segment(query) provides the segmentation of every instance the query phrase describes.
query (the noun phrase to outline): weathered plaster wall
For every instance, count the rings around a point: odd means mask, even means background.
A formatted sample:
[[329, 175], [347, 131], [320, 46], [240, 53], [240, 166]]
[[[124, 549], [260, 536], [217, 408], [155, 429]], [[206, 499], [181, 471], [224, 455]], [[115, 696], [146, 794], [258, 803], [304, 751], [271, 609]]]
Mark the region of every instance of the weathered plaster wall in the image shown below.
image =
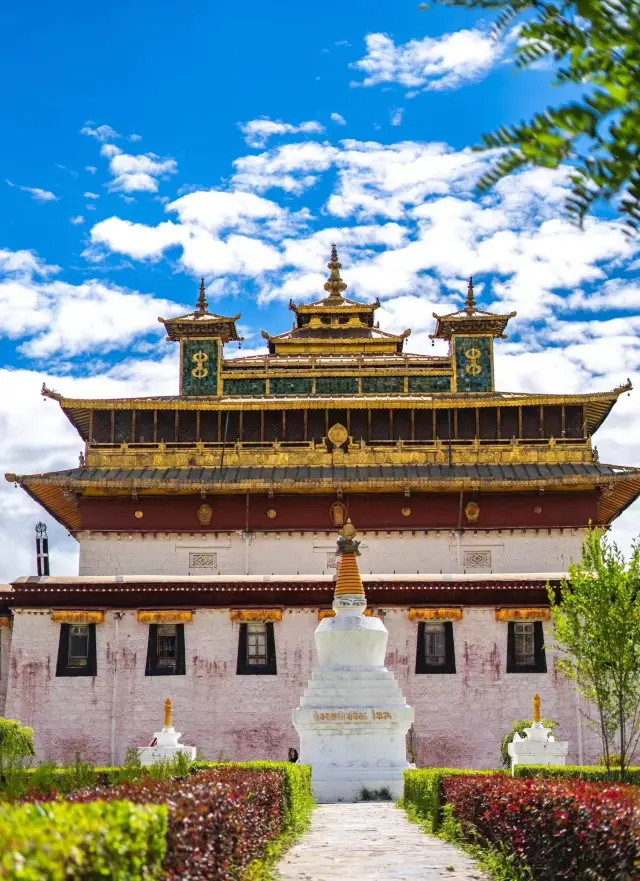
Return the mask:
[[[200, 535], [188, 533], [79, 533], [80, 557], [79, 572], [80, 576], [155, 574], [169, 575], [226, 574], [317, 574], [333, 572], [335, 568], [335, 533], [280, 532], [251, 534], [235, 533]], [[424, 574], [478, 572], [512, 573], [545, 571], [564, 572], [572, 559], [579, 559], [583, 533], [581, 529], [560, 530], [513, 530], [465, 532], [461, 535], [447, 531], [433, 532], [361, 532], [358, 537], [361, 541], [359, 566], [362, 573], [385, 574]]]
[[9, 627], [0, 627], [0, 716], [5, 716], [4, 712], [9, 678], [12, 631]]
[[[59, 629], [46, 612], [16, 611], [5, 714], [35, 727], [39, 757], [71, 760], [76, 750], [96, 763], [122, 762], [128, 747], [147, 745], [162, 723], [164, 698], [173, 698], [176, 724], [185, 743], [198, 745], [208, 758], [216, 758], [221, 751], [230, 759], [285, 758], [289, 746], [298, 746], [290, 711], [296, 707], [316, 662], [313, 635], [318, 619], [315, 610], [287, 610], [275, 629], [278, 676], [236, 676], [238, 625], [230, 621], [228, 610], [199, 610], [185, 629], [187, 672], [185, 676], [144, 676], [148, 628], [137, 622], [135, 612], [121, 612], [116, 640], [116, 613], [107, 611], [105, 624], [97, 626], [98, 675], [94, 678], [57, 678], [55, 674]], [[561, 720], [559, 736], [570, 741], [568, 762], [578, 762], [577, 705], [572, 687], [556, 674], [505, 674], [507, 625], [496, 621], [493, 608], [466, 608], [463, 620], [454, 624], [457, 673], [453, 675], [415, 675], [417, 624], [408, 620], [406, 609], [382, 610], [389, 633], [388, 662], [415, 713], [416, 742], [420, 764], [481, 767], [497, 765], [500, 738], [516, 719], [530, 716], [533, 694], [540, 692], [545, 715]], [[596, 738], [588, 730], [582, 731], [583, 761], [595, 761], [600, 756]], [[553, 651], [548, 652], [548, 669], [553, 672]]]

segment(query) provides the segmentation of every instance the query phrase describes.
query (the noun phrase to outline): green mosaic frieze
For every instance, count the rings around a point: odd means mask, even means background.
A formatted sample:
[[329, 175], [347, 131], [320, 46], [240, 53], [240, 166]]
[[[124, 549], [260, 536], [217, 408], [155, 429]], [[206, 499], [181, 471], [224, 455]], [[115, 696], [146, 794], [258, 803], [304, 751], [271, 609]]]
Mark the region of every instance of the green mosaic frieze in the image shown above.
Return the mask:
[[266, 393], [266, 379], [224, 379], [223, 388], [225, 395], [238, 396], [264, 396]]
[[362, 390], [364, 394], [392, 394], [404, 392], [404, 377], [400, 376], [393, 376], [389, 377], [381, 376], [365, 376], [362, 380]]
[[270, 379], [270, 394], [275, 395], [310, 395], [313, 390], [313, 379], [301, 377], [279, 377]]
[[219, 339], [184, 339], [181, 344], [182, 360], [181, 368], [182, 378], [182, 396], [203, 396], [218, 395]]
[[357, 395], [359, 392], [359, 385], [357, 376], [345, 377], [318, 377], [316, 380], [316, 394], [321, 395]]
[[454, 353], [456, 369], [457, 391], [464, 392], [487, 392], [493, 389], [493, 369], [490, 337], [456, 337], [454, 343]]
[[439, 376], [409, 376], [408, 381], [408, 389], [409, 393], [439, 393], [451, 391], [451, 376]]

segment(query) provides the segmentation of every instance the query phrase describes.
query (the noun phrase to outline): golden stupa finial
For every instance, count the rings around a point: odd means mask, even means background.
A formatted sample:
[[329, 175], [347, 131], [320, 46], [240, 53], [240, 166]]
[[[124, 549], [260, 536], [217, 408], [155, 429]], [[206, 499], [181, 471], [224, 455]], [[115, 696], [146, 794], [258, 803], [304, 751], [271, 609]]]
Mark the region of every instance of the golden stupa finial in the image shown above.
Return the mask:
[[541, 699], [539, 694], [535, 694], [533, 701], [533, 723], [541, 723]]
[[204, 277], [202, 276], [199, 291], [199, 295], [197, 303], [197, 310], [201, 313], [207, 312], [208, 308], [208, 303], [206, 297], [206, 293]]
[[359, 542], [355, 540], [356, 530], [349, 518], [340, 531], [337, 554], [341, 558], [339, 563], [334, 594], [335, 598], [341, 595], [360, 595], [364, 597], [365, 593], [357, 561], [359, 554]]
[[164, 708], [165, 712], [164, 721], [164, 727], [169, 728], [173, 727], [172, 706], [172, 702], [170, 698], [165, 699]]
[[474, 294], [474, 289], [473, 278], [471, 275], [469, 279], [467, 295], [465, 302], [465, 310], [468, 314], [472, 314], [476, 310], [476, 306], [477, 306]]
[[330, 270], [330, 277], [324, 285], [324, 290], [330, 294], [330, 297], [340, 299], [342, 294], [347, 288], [347, 284], [341, 279], [340, 270], [343, 265], [339, 262], [336, 245], [332, 243], [331, 256], [330, 262], [326, 265]]

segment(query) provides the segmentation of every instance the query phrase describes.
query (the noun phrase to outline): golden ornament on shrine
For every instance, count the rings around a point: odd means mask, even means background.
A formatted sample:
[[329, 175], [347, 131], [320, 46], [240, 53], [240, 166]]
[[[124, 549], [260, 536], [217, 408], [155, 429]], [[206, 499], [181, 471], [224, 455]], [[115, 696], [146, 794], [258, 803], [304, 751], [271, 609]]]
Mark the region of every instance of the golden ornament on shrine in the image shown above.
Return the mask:
[[541, 723], [541, 699], [539, 694], [535, 694], [533, 701], [533, 723]]
[[471, 501], [467, 503], [464, 509], [464, 513], [466, 518], [468, 522], [477, 522], [479, 518], [480, 514], [480, 506], [475, 501]]
[[169, 728], [173, 727], [172, 710], [172, 701], [168, 697], [165, 701], [164, 706], [165, 715], [164, 716], [164, 727]]
[[197, 510], [196, 515], [198, 520], [201, 525], [206, 526], [210, 524], [212, 519], [213, 512], [211, 507], [207, 504], [201, 504]]
[[346, 428], [341, 423], [336, 423], [328, 430], [327, 436], [331, 443], [336, 447], [340, 447], [344, 445], [348, 439], [348, 433]]

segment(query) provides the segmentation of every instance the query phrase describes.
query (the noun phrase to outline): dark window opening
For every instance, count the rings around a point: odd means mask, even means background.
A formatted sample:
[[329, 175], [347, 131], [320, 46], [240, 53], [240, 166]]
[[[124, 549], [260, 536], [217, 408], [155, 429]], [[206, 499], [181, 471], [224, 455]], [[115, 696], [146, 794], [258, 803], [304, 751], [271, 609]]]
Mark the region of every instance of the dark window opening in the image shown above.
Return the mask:
[[111, 443], [111, 421], [112, 411], [106, 410], [93, 410], [93, 416], [92, 437], [90, 440], [97, 443]]
[[479, 409], [479, 430], [481, 439], [490, 440], [494, 440], [498, 438], [497, 418], [497, 408], [489, 407], [483, 407]]
[[277, 410], [275, 411], [265, 411], [264, 416], [264, 423], [265, 441], [273, 442], [282, 440], [282, 410]]
[[368, 419], [366, 410], [350, 410], [350, 433], [356, 442], [368, 440]]
[[135, 413], [135, 441], [138, 443], [154, 443], [154, 410], [137, 410]]
[[185, 410], [179, 412], [178, 435], [179, 442], [186, 443], [195, 443], [197, 438], [197, 414], [195, 410]]
[[237, 411], [230, 411], [222, 414], [221, 427], [221, 441], [228, 443], [235, 443], [240, 440], [240, 413]]
[[200, 440], [204, 442], [216, 442], [219, 440], [218, 433], [218, 411], [209, 411], [203, 410], [200, 414]]
[[386, 441], [390, 440], [390, 410], [371, 410], [371, 441]]
[[503, 407], [500, 412], [501, 424], [501, 438], [505, 440], [510, 440], [514, 437], [519, 438], [518, 407]]
[[185, 653], [184, 624], [151, 624], [149, 628], [148, 645], [145, 675], [149, 676], [160, 675], [185, 675]]
[[132, 439], [132, 411], [122, 410], [115, 410], [114, 442], [119, 444], [126, 443], [131, 443]]
[[277, 669], [274, 627], [273, 623], [240, 623], [238, 650], [237, 669], [237, 675], [277, 675]]
[[507, 673], [547, 673], [546, 656], [544, 646], [544, 635], [542, 622], [508, 622], [507, 651]]
[[243, 440], [246, 442], [259, 442], [261, 439], [261, 414], [257, 411], [245, 411], [243, 415]]
[[542, 435], [540, 419], [540, 408], [535, 406], [526, 406], [522, 408], [522, 435], [524, 439], [538, 439]]
[[562, 435], [562, 410], [561, 406], [544, 406], [544, 434], [546, 438], [554, 437], [559, 439]]
[[308, 410], [307, 423], [307, 440], [313, 440], [317, 443], [320, 443], [326, 434], [325, 419], [325, 410], [315, 410]]
[[393, 410], [393, 438], [396, 440], [411, 440], [411, 410]]
[[455, 674], [456, 670], [455, 663], [455, 649], [452, 622], [420, 622], [418, 629], [416, 664], [416, 674]]
[[415, 440], [433, 440], [433, 410], [415, 410], [414, 424]]
[[157, 421], [157, 441], [166, 443], [175, 442], [175, 412], [164, 410], [158, 410]]
[[77, 625], [73, 624], [61, 624], [60, 631], [57, 663], [56, 670], [56, 676], [95, 676], [97, 672], [96, 649], [96, 624]]
[[286, 440], [291, 441], [304, 441], [304, 412], [300, 410], [290, 410], [286, 412]]
[[449, 410], [442, 410], [438, 409], [436, 412], [436, 436], [441, 440], [448, 440], [453, 432], [453, 413]]
[[582, 439], [584, 435], [583, 416], [583, 408], [580, 406], [567, 406], [565, 409], [565, 436], [571, 438]]
[[465, 440], [473, 440], [476, 436], [476, 412], [475, 408], [461, 408], [457, 410], [457, 438]]

